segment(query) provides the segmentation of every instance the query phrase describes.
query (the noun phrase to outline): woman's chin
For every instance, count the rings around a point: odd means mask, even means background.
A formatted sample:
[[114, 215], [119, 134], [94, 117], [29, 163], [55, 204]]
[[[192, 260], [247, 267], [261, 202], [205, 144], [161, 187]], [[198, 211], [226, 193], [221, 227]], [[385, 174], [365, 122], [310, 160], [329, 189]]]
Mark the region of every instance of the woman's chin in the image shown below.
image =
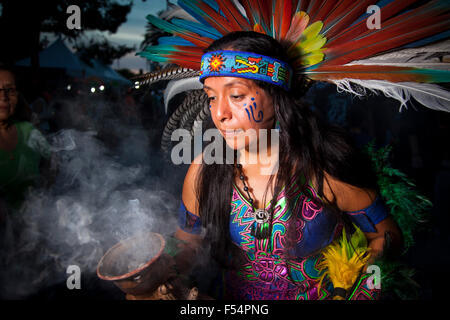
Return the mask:
[[243, 136], [239, 137], [232, 137], [224, 138], [226, 143], [230, 149], [237, 150], [237, 151], [245, 149], [252, 145], [254, 141], [251, 140], [249, 141], [248, 137], [244, 137]]

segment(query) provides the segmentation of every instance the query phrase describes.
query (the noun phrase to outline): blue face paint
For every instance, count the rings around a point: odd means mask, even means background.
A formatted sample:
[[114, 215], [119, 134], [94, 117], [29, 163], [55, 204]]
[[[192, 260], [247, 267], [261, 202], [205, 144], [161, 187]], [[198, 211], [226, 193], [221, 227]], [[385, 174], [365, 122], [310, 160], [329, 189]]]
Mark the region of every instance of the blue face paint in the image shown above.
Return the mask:
[[[257, 105], [256, 102], [252, 102], [254, 103], [250, 105], [250, 112], [247, 107], [246, 110], [247, 114], [250, 122], [252, 120], [258, 123], [262, 121], [263, 119], [263, 112], [261, 111], [259, 111], [257, 115], [259, 117], [255, 118], [254, 111], [255, 110], [257, 109]], [[254, 101], [256, 100], [252, 96], [251, 100]], [[246, 106], [246, 104], [243, 105]], [[251, 117], [250, 115], [251, 112]]]

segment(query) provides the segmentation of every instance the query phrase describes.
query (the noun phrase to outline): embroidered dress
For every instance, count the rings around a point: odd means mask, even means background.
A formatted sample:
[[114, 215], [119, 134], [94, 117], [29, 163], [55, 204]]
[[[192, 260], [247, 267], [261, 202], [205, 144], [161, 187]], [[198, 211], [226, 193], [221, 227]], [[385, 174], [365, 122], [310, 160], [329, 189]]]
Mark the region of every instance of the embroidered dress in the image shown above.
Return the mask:
[[[308, 186], [308, 194], [301, 193], [297, 183], [294, 178], [287, 188], [283, 189], [279, 196], [275, 205], [272, 226], [272, 233], [270, 239], [255, 239], [251, 234], [251, 227], [254, 221], [251, 215], [251, 205], [234, 185], [232, 193], [230, 224], [231, 239], [236, 247], [231, 256], [238, 268], [225, 272], [225, 299], [252, 300], [271, 300], [275, 299], [290, 300], [317, 300], [330, 298], [333, 288], [331, 284], [323, 284], [319, 291], [319, 281], [320, 273], [316, 267], [321, 258], [321, 250], [329, 244], [341, 234], [342, 226], [331, 212], [324, 209], [316, 193], [312, 187]], [[365, 275], [359, 279], [349, 299], [377, 299], [380, 290], [369, 290], [367, 286], [367, 279], [369, 275]], [[288, 246], [289, 241], [295, 241], [294, 246]], [[290, 199], [290, 207], [286, 199]], [[271, 207], [267, 204], [266, 211]], [[288, 247], [293, 247], [288, 253]]]
[[[232, 192], [230, 218], [230, 236], [233, 243], [229, 258], [234, 268], [225, 271], [221, 280], [216, 282], [216, 293], [219, 298], [238, 300], [313, 300], [330, 299], [334, 290], [333, 285], [326, 278], [319, 289], [319, 279], [322, 274], [317, 267], [323, 257], [322, 250], [341, 235], [343, 225], [332, 212], [326, 209], [312, 186], [308, 185], [306, 193], [302, 193], [297, 180], [293, 177], [288, 186], [282, 189], [275, 204], [271, 236], [266, 239], [257, 239], [251, 235], [252, 226], [255, 222], [250, 204], [234, 184]], [[348, 213], [351, 220], [364, 232], [372, 232], [366, 228], [372, 228], [373, 221], [380, 221], [387, 217], [387, 212], [379, 199], [363, 211]], [[371, 274], [362, 274], [349, 293], [348, 299], [369, 300], [379, 298], [380, 290], [374, 288], [370, 289], [368, 283]], [[178, 217], [180, 228], [186, 232], [199, 235], [202, 227], [200, 218], [187, 210], [182, 201]], [[270, 211], [270, 203], [264, 208]]]

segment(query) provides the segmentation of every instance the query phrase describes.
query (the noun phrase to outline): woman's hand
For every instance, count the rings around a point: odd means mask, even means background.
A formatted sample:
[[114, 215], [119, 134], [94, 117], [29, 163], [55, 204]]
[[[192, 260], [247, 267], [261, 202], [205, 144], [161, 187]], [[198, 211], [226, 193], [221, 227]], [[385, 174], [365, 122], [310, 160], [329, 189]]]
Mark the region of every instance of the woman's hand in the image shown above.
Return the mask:
[[169, 282], [159, 286], [153, 293], [144, 295], [135, 295], [127, 294], [126, 297], [127, 300], [177, 300], [177, 294], [175, 294], [175, 291], [187, 291], [186, 297], [178, 297], [178, 299], [187, 300], [197, 300], [199, 292], [197, 288], [193, 287], [189, 289], [185, 288], [174, 288], [174, 285]]

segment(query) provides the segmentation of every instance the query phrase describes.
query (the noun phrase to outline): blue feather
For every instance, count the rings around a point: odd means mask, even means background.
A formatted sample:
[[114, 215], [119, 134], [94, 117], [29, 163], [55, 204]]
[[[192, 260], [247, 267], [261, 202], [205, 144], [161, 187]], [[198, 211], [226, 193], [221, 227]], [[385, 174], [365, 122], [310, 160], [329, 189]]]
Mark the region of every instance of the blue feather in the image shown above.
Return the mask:
[[190, 21], [179, 19], [174, 17], [171, 21], [173, 24], [180, 27], [198, 34], [201, 36], [213, 39], [217, 39], [223, 36], [218, 32], [218, 31], [211, 27]]
[[149, 14], [151, 15], [147, 15], [146, 20], [147, 18], [148, 22], [160, 29], [162, 30], [170, 33], [179, 32], [181, 33], [186, 31], [185, 29], [181, 28], [170, 23], [153, 15]]
[[[188, 0], [178, 0], [178, 5], [187, 12], [199, 22], [204, 25], [212, 27], [211, 26], [201, 15], [199, 11], [203, 12], [196, 5], [196, 1]], [[219, 9], [215, 10], [218, 11], [218, 10]]]
[[160, 37], [158, 40], [158, 44], [163, 45], [170, 45], [189, 46], [195, 46], [190, 42], [180, 37], [176, 36], [168, 36], [166, 37]]

